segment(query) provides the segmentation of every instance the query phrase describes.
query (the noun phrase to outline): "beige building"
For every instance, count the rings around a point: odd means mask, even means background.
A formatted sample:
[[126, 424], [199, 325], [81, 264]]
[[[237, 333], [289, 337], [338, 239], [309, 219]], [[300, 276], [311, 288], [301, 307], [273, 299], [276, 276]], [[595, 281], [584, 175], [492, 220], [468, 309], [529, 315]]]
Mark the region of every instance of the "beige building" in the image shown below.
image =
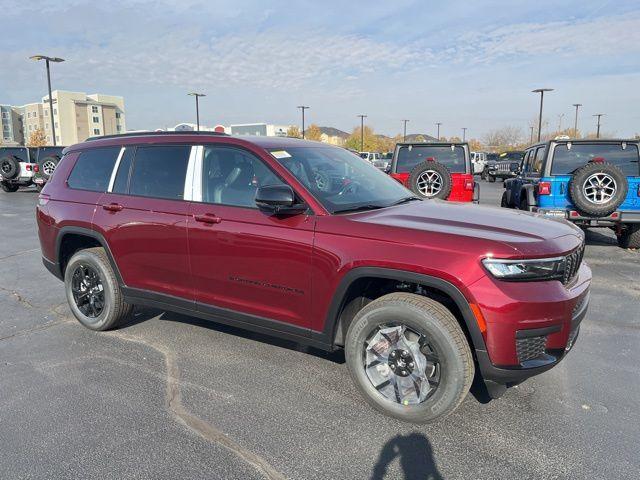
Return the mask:
[[[89, 137], [124, 133], [126, 129], [125, 109], [123, 97], [98, 94], [88, 95], [82, 92], [73, 92], [57, 90], [52, 92], [54, 121], [56, 134], [56, 144], [61, 145], [71, 145], [83, 141]], [[21, 115], [24, 142], [28, 143], [30, 136], [38, 129], [43, 129], [48, 144], [53, 144], [48, 94], [38, 103], [27, 104], [23, 106], [14, 108]]]

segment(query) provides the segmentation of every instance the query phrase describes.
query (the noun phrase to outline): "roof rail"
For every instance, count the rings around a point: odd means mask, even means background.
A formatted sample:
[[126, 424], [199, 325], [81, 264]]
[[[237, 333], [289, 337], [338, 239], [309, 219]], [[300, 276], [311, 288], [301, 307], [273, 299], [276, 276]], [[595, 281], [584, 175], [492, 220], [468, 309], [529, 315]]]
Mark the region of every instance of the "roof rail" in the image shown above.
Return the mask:
[[224, 136], [228, 136], [228, 134], [220, 132], [204, 131], [151, 131], [146, 132], [142, 131], [143, 132], [131, 132], [119, 134], [89, 137], [84, 141], [94, 141], [104, 139], [124, 138], [140, 136], [161, 136], [184, 135], [203, 135]]

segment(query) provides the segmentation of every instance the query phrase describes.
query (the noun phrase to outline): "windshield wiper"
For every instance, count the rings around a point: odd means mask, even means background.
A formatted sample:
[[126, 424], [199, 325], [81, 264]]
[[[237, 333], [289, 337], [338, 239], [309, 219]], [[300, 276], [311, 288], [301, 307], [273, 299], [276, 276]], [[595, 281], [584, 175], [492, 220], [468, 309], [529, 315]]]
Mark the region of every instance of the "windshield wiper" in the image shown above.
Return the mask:
[[385, 208], [385, 207], [381, 205], [369, 204], [364, 204], [366, 205], [361, 205], [353, 207], [342, 209], [336, 210], [335, 209], [333, 213], [344, 213], [362, 211], [378, 209]]
[[399, 200], [389, 205], [390, 206], [400, 205], [401, 204], [411, 202], [409, 201], [421, 200], [421, 199], [415, 196], [409, 196], [411, 197], [406, 197]]

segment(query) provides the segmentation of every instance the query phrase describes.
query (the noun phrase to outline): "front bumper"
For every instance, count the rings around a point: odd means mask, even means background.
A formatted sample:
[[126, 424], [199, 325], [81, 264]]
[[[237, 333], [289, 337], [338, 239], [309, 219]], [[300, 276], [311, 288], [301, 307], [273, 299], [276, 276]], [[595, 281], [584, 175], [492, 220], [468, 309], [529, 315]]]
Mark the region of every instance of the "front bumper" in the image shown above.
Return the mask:
[[[548, 370], [560, 362], [573, 346], [581, 323], [588, 311], [591, 270], [583, 263], [576, 278], [571, 285], [565, 286], [558, 281], [536, 282], [504, 282], [485, 276], [470, 287], [475, 298], [486, 299], [478, 304], [486, 322], [485, 349], [476, 349], [476, 355], [480, 371], [484, 380], [504, 385], [517, 384], [530, 377]], [[539, 349], [532, 352], [521, 346], [529, 341]]]

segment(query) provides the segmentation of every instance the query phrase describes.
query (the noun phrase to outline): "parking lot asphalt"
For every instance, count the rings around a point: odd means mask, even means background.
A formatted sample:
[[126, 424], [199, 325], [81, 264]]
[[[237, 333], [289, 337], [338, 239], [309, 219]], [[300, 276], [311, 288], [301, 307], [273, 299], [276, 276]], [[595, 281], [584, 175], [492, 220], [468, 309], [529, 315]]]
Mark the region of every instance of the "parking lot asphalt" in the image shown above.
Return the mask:
[[[640, 466], [637, 450], [640, 437], [640, 253], [617, 248], [613, 235], [604, 229], [587, 232], [586, 259], [594, 273], [591, 307], [574, 350], [556, 368], [508, 391], [501, 399], [488, 402], [478, 393], [469, 395], [453, 415], [428, 426], [408, 425], [374, 412], [356, 392], [341, 354], [328, 354], [267, 337], [167, 312], [138, 308], [131, 322], [119, 330], [102, 334], [90, 331], [74, 320], [67, 306], [62, 284], [42, 267], [34, 216], [37, 193], [31, 189], [0, 195], [0, 478], [27, 478], [239, 478], [337, 479], [426, 478], [637, 478]], [[481, 183], [481, 203], [498, 205], [502, 184]]]

